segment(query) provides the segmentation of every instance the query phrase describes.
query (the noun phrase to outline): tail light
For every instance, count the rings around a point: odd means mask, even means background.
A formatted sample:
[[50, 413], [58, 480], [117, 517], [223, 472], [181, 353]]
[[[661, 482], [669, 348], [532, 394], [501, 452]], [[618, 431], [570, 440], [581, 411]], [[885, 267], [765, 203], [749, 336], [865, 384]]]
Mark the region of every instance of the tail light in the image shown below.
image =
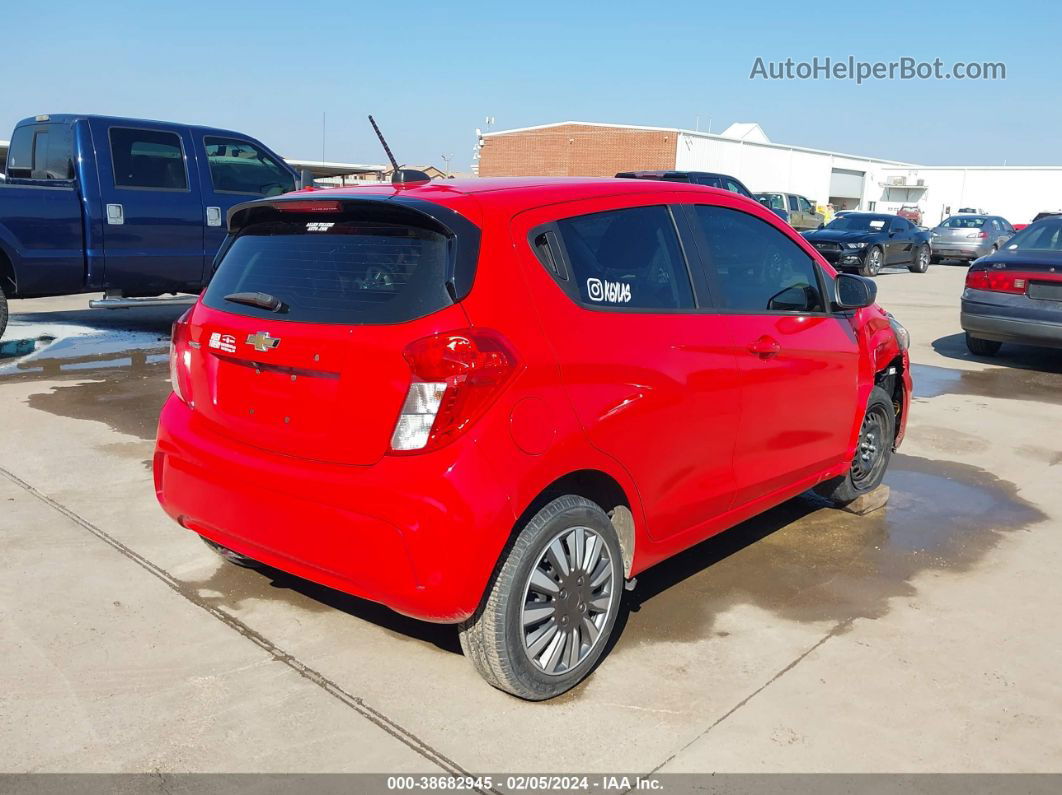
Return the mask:
[[423, 452], [441, 447], [450, 442], [484, 412], [517, 372], [517, 361], [509, 345], [500, 334], [488, 330], [466, 329], [423, 338], [409, 345], [403, 353], [412, 373], [412, 380], [391, 439], [392, 451], [396, 453]]
[[173, 324], [171, 332], [170, 355], [169, 359], [171, 387], [174, 393], [182, 402], [191, 403], [190, 373], [192, 353], [188, 321], [192, 310], [188, 310], [177, 319]]
[[985, 239], [988, 237], [987, 233], [984, 231], [979, 231], [981, 232], [967, 234], [967, 238], [971, 238], [972, 239], [976, 238]]
[[1015, 294], [1025, 294], [1028, 284], [1027, 276], [999, 270], [971, 270], [967, 274], [965, 284], [967, 288]]

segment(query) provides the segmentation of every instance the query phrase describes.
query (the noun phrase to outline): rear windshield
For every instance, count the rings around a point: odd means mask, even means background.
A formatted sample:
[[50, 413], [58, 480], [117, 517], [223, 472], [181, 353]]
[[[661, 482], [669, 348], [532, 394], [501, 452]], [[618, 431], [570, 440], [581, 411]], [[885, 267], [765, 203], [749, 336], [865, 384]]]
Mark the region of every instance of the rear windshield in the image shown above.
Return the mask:
[[[246, 316], [314, 323], [345, 324], [393, 324], [420, 318], [453, 303], [445, 286], [450, 247], [448, 237], [438, 232], [413, 225], [346, 219], [341, 216], [321, 216], [314, 218], [300, 215], [297, 220], [270, 221], [253, 224], [241, 230], [223, 257], [205, 293], [203, 302], [211, 308]], [[259, 293], [275, 298], [281, 305], [278, 311], [226, 299], [239, 293]]]
[[1035, 223], [1020, 231], [1005, 244], [1005, 250], [1058, 251], [1062, 251], [1062, 218], [1052, 218]]
[[981, 228], [987, 220], [983, 217], [972, 217], [954, 216], [947, 219], [941, 223], [941, 227], [950, 228]]

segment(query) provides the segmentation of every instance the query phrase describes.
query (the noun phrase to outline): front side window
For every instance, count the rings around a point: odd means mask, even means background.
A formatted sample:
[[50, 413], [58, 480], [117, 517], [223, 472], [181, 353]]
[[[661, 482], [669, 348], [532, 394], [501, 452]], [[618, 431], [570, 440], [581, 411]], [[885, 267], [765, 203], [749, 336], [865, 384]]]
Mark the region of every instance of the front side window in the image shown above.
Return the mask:
[[748, 196], [748, 192], [738, 183], [734, 180], [728, 178], [725, 183], [726, 189], [739, 195]]
[[620, 209], [563, 219], [556, 222], [582, 303], [589, 306], [616, 309], [671, 310], [692, 308], [694, 303], [689, 276], [670, 211], [664, 205]]
[[694, 212], [706, 244], [719, 295], [717, 301], [723, 308], [731, 311], [751, 313], [774, 312], [823, 312], [824, 304], [816, 268], [812, 258], [784, 234], [769, 224], [744, 212], [716, 206], [697, 205]]
[[808, 213], [813, 213], [814, 209], [811, 204], [806, 198], [802, 197], [797, 197], [801, 211]]
[[289, 171], [261, 148], [246, 141], [216, 137], [206, 137], [204, 141], [211, 179], [215, 192], [234, 193], [263, 196], [273, 196], [295, 190], [294, 178]]
[[188, 190], [188, 183], [183, 150], [180, 138], [177, 134], [163, 131], [122, 128], [110, 128], [110, 138], [115, 187], [167, 190]]

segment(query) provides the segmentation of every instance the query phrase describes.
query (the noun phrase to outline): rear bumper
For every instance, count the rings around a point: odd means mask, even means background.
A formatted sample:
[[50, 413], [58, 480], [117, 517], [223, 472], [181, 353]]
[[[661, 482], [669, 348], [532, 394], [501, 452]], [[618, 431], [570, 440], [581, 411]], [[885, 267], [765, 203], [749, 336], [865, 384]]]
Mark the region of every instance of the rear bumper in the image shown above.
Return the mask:
[[1062, 309], [1043, 305], [1049, 302], [1035, 301], [1026, 296], [967, 289], [963, 295], [960, 320], [963, 330], [978, 338], [1002, 342], [1011, 342], [1057, 348], [1062, 348]]
[[430, 621], [455, 622], [468, 618], [476, 609], [515, 519], [506, 496], [498, 490], [496, 474], [460, 440], [438, 452], [420, 456], [386, 457], [371, 467], [323, 464], [271, 454], [225, 438], [173, 396], [161, 415], [154, 465], [155, 493], [166, 512], [183, 526], [266, 565], [387, 606], [403, 614]]
[[968, 243], [956, 241], [931, 240], [931, 249], [933, 256], [956, 259], [976, 259], [986, 255], [991, 252], [991, 245], [982, 243]]

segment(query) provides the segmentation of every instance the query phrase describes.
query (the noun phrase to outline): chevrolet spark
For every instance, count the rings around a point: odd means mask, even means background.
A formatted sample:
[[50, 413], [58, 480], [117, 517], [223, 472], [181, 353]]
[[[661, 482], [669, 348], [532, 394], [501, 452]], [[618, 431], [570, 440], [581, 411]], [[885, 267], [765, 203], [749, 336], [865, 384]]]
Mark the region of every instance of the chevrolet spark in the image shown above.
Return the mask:
[[210, 285], [174, 327], [171, 362], [173, 393], [162, 410], [153, 470], [157, 497], [168, 514], [235, 563], [261, 564], [374, 601], [422, 620], [457, 624], [463, 651], [489, 684], [526, 699], [544, 700], [575, 686], [599, 663], [617, 619], [623, 590], [640, 571], [812, 487], [842, 503], [876, 488], [903, 433], [911, 394], [906, 331], [876, 304], [873, 282], [834, 271], [798, 234], [766, 208], [737, 194], [700, 186], [611, 179], [524, 179], [453, 181], [297, 193], [235, 206]]

